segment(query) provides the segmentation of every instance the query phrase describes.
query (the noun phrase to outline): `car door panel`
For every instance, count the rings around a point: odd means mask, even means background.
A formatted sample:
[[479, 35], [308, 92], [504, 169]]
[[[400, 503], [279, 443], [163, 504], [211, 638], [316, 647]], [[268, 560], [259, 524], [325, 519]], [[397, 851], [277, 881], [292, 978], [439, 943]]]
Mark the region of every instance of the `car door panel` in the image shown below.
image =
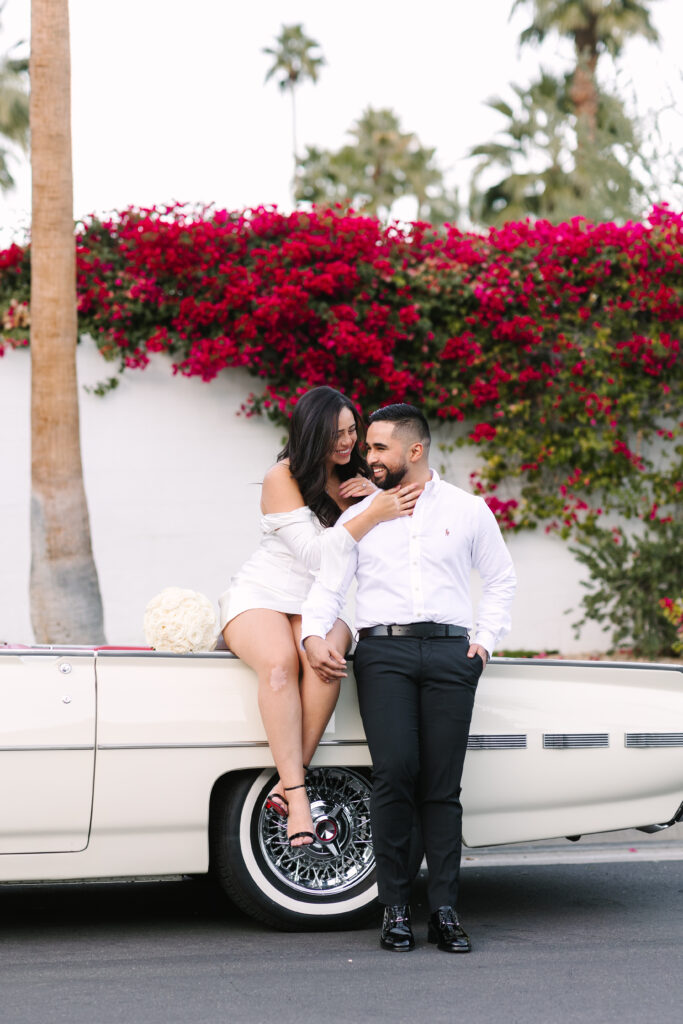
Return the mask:
[[96, 689], [93, 653], [57, 654], [35, 652], [28, 654], [3, 654], [0, 680], [0, 854], [82, 851], [87, 846], [92, 808], [95, 749], [95, 723]]

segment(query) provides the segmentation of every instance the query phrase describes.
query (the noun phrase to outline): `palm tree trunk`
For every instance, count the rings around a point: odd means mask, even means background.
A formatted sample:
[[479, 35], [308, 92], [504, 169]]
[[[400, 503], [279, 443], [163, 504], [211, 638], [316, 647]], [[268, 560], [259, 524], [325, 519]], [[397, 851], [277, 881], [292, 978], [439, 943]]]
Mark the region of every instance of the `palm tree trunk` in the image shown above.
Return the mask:
[[290, 82], [289, 87], [291, 97], [292, 117], [292, 140], [293, 170], [292, 185], [291, 187], [293, 203], [296, 207], [297, 197], [298, 171], [297, 123], [296, 118], [295, 84]]
[[595, 75], [595, 62], [581, 60], [575, 69], [569, 91], [569, 95], [575, 109], [577, 119], [582, 125], [590, 142], [595, 141], [598, 109], [598, 96]]
[[38, 643], [100, 643], [104, 641], [102, 605], [92, 551], [88, 511], [83, 482], [80, 443], [76, 355], [77, 325], [70, 110], [70, 61], [68, 0], [31, 0], [30, 113], [32, 162], [31, 292], [31, 406], [32, 458], [30, 599], [32, 622]]
[[575, 33], [576, 68], [573, 74], [569, 91], [569, 95], [575, 109], [576, 115], [588, 139], [592, 144], [596, 134], [598, 107], [598, 94], [596, 76], [598, 58], [597, 25], [594, 18], [587, 27]]

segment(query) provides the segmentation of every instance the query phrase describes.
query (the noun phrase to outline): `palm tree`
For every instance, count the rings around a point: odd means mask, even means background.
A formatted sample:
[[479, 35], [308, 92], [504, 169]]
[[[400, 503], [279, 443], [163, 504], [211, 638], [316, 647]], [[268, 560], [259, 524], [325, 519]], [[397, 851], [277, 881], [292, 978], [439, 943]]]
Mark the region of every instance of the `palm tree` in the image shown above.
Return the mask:
[[406, 169], [415, 140], [413, 133], [402, 133], [398, 119], [391, 110], [367, 108], [348, 131], [353, 141], [334, 153], [308, 146], [306, 155], [300, 163], [301, 172], [297, 184], [297, 198], [315, 202], [347, 202], [371, 215], [388, 214], [395, 200], [405, 192]]
[[298, 163], [298, 158], [295, 91], [297, 86], [307, 79], [315, 83], [318, 79], [320, 68], [326, 63], [322, 54], [316, 55], [313, 51], [319, 48], [319, 43], [305, 35], [302, 24], [282, 25], [280, 35], [276, 38], [274, 47], [265, 47], [262, 52], [274, 58], [273, 62], [266, 75], [265, 82], [277, 75], [279, 89], [290, 92], [292, 111], [292, 141], [294, 166], [293, 185], [293, 196], [295, 191]]
[[[566, 159], [567, 139], [566, 123], [568, 112], [563, 95], [563, 82], [544, 72], [539, 80], [527, 88], [512, 85], [517, 101], [513, 106], [501, 98], [491, 98], [486, 104], [505, 117], [507, 122], [499, 134], [502, 138], [473, 148], [469, 154], [480, 158], [473, 176], [470, 215], [475, 222], [496, 223], [529, 215], [549, 217], [561, 216], [567, 200], [576, 202], [577, 197], [573, 196]], [[503, 177], [483, 190], [478, 187], [481, 177], [492, 168], [503, 172]]]
[[[498, 139], [471, 149], [470, 155], [480, 157], [472, 181], [470, 216], [477, 223], [495, 223], [532, 216], [558, 222], [579, 214], [593, 220], [622, 219], [639, 213], [639, 200], [646, 189], [632, 171], [639, 159], [639, 140], [620, 100], [603, 92], [599, 93], [595, 132], [590, 140], [581, 136], [583, 126], [574, 115], [571, 97], [571, 75], [564, 79], [543, 72], [538, 80], [527, 87], [511, 86], [516, 98], [513, 105], [498, 97], [487, 104], [507, 119]], [[503, 176], [481, 188], [480, 182], [494, 170]], [[576, 159], [579, 148], [583, 159]]]
[[[29, 118], [28, 73], [28, 59], [24, 57], [13, 57], [8, 53], [0, 56], [0, 136], [27, 153], [28, 148]], [[15, 182], [9, 169], [8, 160], [13, 154], [11, 149], [0, 144], [0, 189], [7, 191], [14, 187]], [[0, 16], [4, 7], [3, 3], [0, 7]]]
[[104, 641], [102, 605], [92, 551], [80, 451], [78, 396], [75, 359], [77, 332], [70, 109], [70, 62], [68, 0], [31, 0], [30, 111], [32, 175], [31, 282], [31, 353], [32, 369], [31, 402], [32, 460], [30, 593], [33, 628], [38, 642], [100, 643]]
[[[474, 148], [470, 155], [481, 157], [475, 170], [470, 207], [474, 219], [490, 222], [531, 215], [545, 217], [557, 221], [578, 214], [591, 218], [624, 218], [638, 213], [646, 188], [640, 178], [652, 179], [642, 160], [638, 126], [627, 116], [621, 99], [598, 88], [595, 68], [602, 53], [618, 58], [628, 39], [639, 34], [656, 43], [658, 36], [651, 22], [647, 4], [638, 0], [514, 0], [512, 9], [532, 7], [533, 22], [520, 34], [520, 43], [541, 42], [553, 31], [573, 41], [576, 59], [574, 70], [563, 79], [544, 73], [527, 88], [512, 86], [518, 100], [514, 107], [499, 98], [488, 103], [508, 120], [500, 139]], [[501, 179], [482, 190], [479, 186], [483, 175], [496, 167], [504, 172]], [[641, 174], [632, 173], [636, 162], [641, 164]]]
[[374, 216], [388, 217], [395, 201], [403, 196], [414, 196], [417, 202], [417, 219], [428, 219], [437, 224], [456, 219], [458, 202], [444, 190], [442, 173], [435, 162], [435, 149], [422, 146], [415, 133], [402, 131], [398, 116], [391, 109], [376, 109], [368, 107], [348, 131], [353, 141], [335, 152], [309, 147], [301, 162], [296, 195], [298, 199], [315, 203], [343, 202]]
[[415, 134], [401, 131], [399, 120], [391, 110], [368, 107], [348, 132], [354, 140], [352, 144], [361, 178], [367, 179], [368, 200], [365, 205], [366, 211], [376, 216], [381, 208], [388, 211], [395, 199], [405, 192], [407, 165], [411, 158], [411, 150], [415, 148], [416, 140]]
[[647, 3], [636, 0], [515, 0], [512, 10], [533, 5], [533, 21], [520, 35], [520, 43], [531, 41], [542, 42], [548, 34], [554, 32], [573, 41], [576, 55], [576, 65], [569, 95], [574, 105], [577, 117], [585, 126], [588, 139], [593, 138], [596, 128], [599, 102], [596, 75], [597, 62], [601, 54], [608, 53], [614, 58], [620, 55], [627, 40], [635, 36], [642, 36], [653, 42], [658, 42], [658, 34], [651, 21]]

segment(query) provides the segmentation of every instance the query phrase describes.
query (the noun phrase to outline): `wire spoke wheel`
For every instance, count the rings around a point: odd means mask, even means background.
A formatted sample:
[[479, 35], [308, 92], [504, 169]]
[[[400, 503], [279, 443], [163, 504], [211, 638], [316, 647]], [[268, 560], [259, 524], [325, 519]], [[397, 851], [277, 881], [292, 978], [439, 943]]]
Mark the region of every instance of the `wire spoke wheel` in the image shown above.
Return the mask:
[[256, 821], [259, 848], [268, 868], [283, 886], [294, 891], [314, 895], [338, 895], [356, 886], [374, 871], [375, 865], [370, 824], [370, 788], [366, 778], [347, 769], [320, 768], [309, 770], [306, 781], [316, 839], [312, 844], [290, 848], [287, 836], [287, 819], [263, 805]]
[[287, 819], [265, 805], [277, 777], [272, 768], [236, 773], [219, 781], [212, 797], [210, 830], [211, 846], [211, 869], [230, 898], [245, 911], [270, 926], [292, 930], [360, 927], [376, 914], [376, 867], [370, 825], [370, 783], [365, 771], [338, 767], [310, 769], [305, 777], [314, 826], [315, 842], [291, 849], [287, 837]]

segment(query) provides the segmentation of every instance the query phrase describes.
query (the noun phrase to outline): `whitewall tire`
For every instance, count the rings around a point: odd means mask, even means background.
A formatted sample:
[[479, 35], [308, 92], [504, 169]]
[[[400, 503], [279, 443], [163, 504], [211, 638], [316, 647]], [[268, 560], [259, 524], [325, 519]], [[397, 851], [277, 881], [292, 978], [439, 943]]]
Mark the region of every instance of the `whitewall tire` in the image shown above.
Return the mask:
[[362, 770], [343, 768], [313, 768], [305, 775], [317, 840], [312, 845], [290, 849], [287, 839], [287, 819], [264, 805], [277, 777], [272, 769], [237, 773], [219, 781], [212, 797], [211, 836], [212, 869], [227, 894], [240, 908], [269, 926], [292, 930], [358, 927], [374, 915], [377, 892], [370, 825], [370, 782]]

